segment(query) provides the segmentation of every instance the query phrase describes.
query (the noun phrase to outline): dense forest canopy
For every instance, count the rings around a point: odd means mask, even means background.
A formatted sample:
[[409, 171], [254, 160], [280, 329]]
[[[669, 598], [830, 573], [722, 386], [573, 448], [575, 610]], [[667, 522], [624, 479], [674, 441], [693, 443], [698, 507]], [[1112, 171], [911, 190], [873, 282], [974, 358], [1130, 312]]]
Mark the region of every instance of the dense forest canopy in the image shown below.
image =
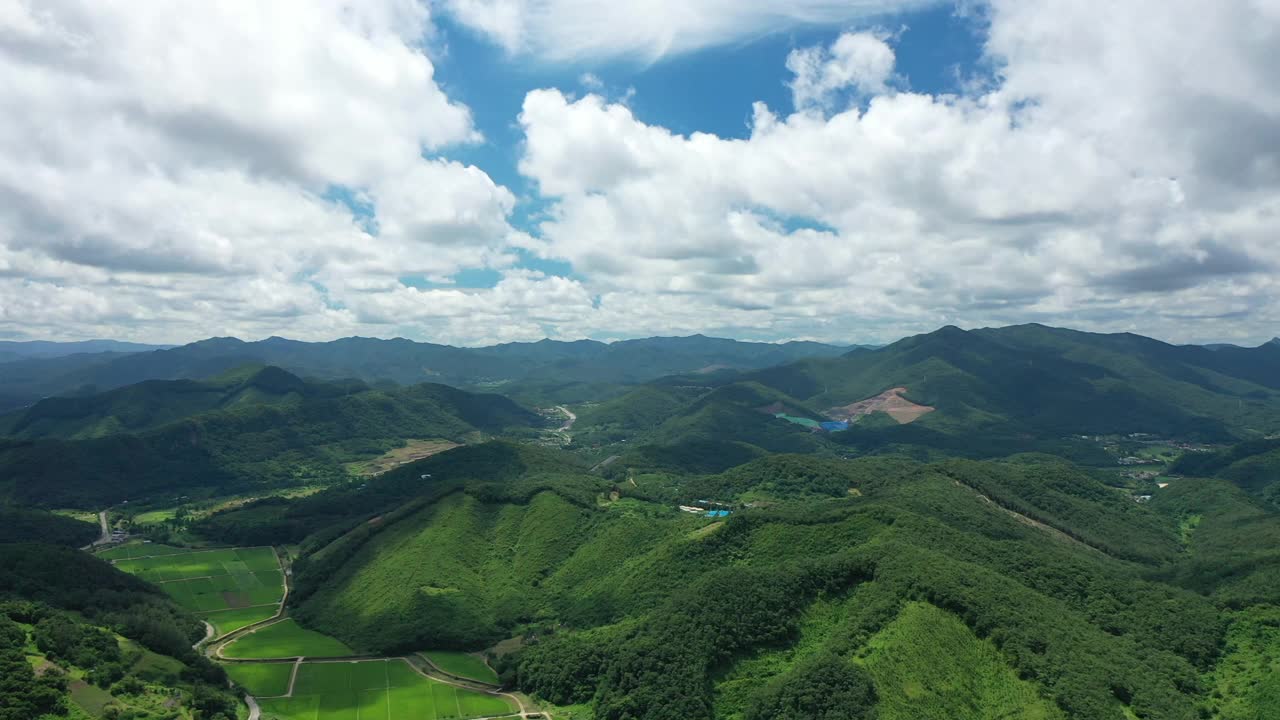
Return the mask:
[[[78, 682], [140, 709], [170, 687], [193, 720], [238, 717], [221, 666], [194, 648], [205, 628], [160, 588], [79, 549], [100, 535], [93, 514], [102, 509], [136, 553], [240, 547], [288, 559], [287, 625], [360, 655], [401, 658], [425, 650], [484, 653], [504, 688], [526, 692], [549, 716], [617, 720], [896, 720], [1015, 717], [1104, 720], [1256, 720], [1280, 710], [1280, 439], [1280, 379], [1268, 348], [1180, 348], [1129, 335], [1103, 336], [1024, 326], [969, 332], [948, 328], [877, 349], [765, 348], [701, 339], [658, 339], [615, 349], [598, 343], [513, 345], [488, 349], [474, 371], [517, 361], [582, 373], [555, 383], [532, 370], [491, 393], [383, 378], [319, 380], [261, 364], [220, 367], [245, 348], [232, 341], [112, 357], [111, 372], [148, 374], [175, 357], [189, 363], [166, 379], [43, 399], [0, 419], [0, 651], [12, 717], [74, 716]], [[331, 357], [332, 348], [274, 340], [252, 346], [295, 358]], [[716, 354], [736, 358], [737, 367], [687, 367]], [[422, 349], [391, 344], [409, 354], [364, 363], [359, 375]]]

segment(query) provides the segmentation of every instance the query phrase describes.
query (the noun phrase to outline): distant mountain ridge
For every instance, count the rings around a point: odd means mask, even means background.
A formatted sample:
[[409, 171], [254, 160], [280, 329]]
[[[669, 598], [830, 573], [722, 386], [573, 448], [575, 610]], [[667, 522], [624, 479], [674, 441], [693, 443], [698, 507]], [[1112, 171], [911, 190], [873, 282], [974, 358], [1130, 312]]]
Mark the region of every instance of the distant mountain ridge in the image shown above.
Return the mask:
[[75, 355], [47, 365], [28, 359], [0, 369], [0, 410], [27, 404], [45, 396], [81, 393], [83, 387], [101, 391], [149, 380], [198, 379], [248, 364], [273, 365], [302, 376], [324, 379], [358, 378], [370, 382], [387, 380], [402, 384], [437, 382], [463, 387], [472, 386], [494, 387], [507, 382], [571, 378], [577, 382], [636, 383], [671, 374], [726, 368], [745, 370], [766, 367], [807, 357], [840, 355], [849, 348], [804, 342], [778, 344], [745, 342], [694, 335], [689, 337], [653, 338], [605, 343], [595, 341], [514, 343], [483, 348], [463, 348], [399, 339], [387, 340], [353, 337], [316, 344], [276, 337], [250, 343], [233, 338], [212, 338], [174, 348], [124, 355]]
[[377, 456], [409, 439], [441, 438], [461, 443], [486, 434], [532, 432], [544, 422], [538, 415], [499, 395], [471, 393], [445, 385], [428, 383], [382, 390], [354, 380], [332, 383], [305, 381], [277, 367], [251, 368], [209, 381], [150, 381], [94, 396], [50, 399], [0, 418], [0, 429], [13, 437], [0, 439], [0, 499], [51, 507], [95, 507], [149, 496], [224, 492], [340, 481], [349, 477], [343, 465]]
[[868, 398], [893, 387], [905, 387], [908, 400], [938, 409], [917, 421], [920, 427], [947, 431], [985, 427], [1045, 434], [1143, 432], [1197, 436], [1221, 440], [1259, 436], [1280, 430], [1280, 344], [1212, 350], [1195, 346], [1176, 346], [1133, 334], [1094, 334], [1034, 324], [967, 331], [952, 327], [908, 338], [875, 351], [854, 351], [834, 359], [812, 359], [749, 373], [744, 377], [789, 395], [814, 408], [828, 408]]
[[56, 357], [78, 354], [112, 352], [128, 353], [149, 351], [169, 348], [174, 346], [161, 344], [146, 344], [95, 338], [94, 340], [64, 342], [48, 341], [0, 341], [0, 362], [23, 358]]

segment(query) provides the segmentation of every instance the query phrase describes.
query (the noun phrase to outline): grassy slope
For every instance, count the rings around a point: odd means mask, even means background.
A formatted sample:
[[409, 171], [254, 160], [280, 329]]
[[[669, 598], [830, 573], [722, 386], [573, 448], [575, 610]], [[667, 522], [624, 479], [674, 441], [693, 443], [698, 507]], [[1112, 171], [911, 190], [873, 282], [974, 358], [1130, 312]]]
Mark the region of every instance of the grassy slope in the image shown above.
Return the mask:
[[884, 720], [996, 720], [1015, 717], [1025, 720], [1065, 720], [1065, 715], [1032, 683], [1022, 680], [991, 642], [980, 640], [956, 617], [925, 603], [908, 603], [898, 617], [868, 643], [864, 660], [874, 679], [879, 699], [879, 719]]

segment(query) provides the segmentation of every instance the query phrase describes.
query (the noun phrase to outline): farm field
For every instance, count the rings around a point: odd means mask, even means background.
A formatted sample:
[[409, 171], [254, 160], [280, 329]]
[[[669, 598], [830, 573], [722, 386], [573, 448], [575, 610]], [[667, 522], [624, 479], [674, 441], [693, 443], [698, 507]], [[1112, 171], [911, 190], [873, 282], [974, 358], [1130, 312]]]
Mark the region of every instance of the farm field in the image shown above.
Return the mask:
[[[202, 615], [230, 609], [256, 609], [248, 616], [260, 619], [271, 616], [284, 595], [283, 578], [274, 552], [268, 547], [187, 551], [179, 553], [168, 553], [166, 546], [145, 545], [140, 547], [167, 553], [140, 557], [135, 549], [131, 557], [113, 561], [116, 567], [158, 585], [185, 608]], [[220, 619], [234, 625], [236, 617]]]
[[427, 678], [417, 673], [402, 659], [372, 661], [305, 663], [300, 667], [292, 697], [259, 699], [263, 720], [359, 720], [363, 718], [393, 718], [397, 720], [452, 720], [513, 714], [517, 711], [508, 700], [459, 688]]
[[341, 657], [353, 655], [351, 648], [333, 638], [299, 626], [294, 620], [287, 618], [279, 622], [271, 624], [236, 639], [223, 648], [222, 653], [225, 657], [243, 659], [262, 659], [300, 657]]
[[290, 679], [295, 665], [291, 663], [228, 663], [223, 665], [229, 677], [249, 694], [260, 697], [282, 696], [288, 693]]
[[269, 619], [277, 613], [278, 605], [272, 605], [244, 608], [234, 608], [223, 610], [200, 613], [202, 619], [214, 626], [216, 637], [220, 637], [243, 627]]
[[424, 656], [439, 669], [447, 673], [460, 677], [491, 684], [498, 684], [498, 676], [484, 661], [481, 657], [460, 651], [425, 651], [419, 654]]
[[164, 555], [189, 553], [194, 552], [192, 548], [185, 548], [175, 547], [158, 543], [138, 542], [132, 542], [114, 547], [97, 554], [97, 556], [105, 560], [117, 560]]

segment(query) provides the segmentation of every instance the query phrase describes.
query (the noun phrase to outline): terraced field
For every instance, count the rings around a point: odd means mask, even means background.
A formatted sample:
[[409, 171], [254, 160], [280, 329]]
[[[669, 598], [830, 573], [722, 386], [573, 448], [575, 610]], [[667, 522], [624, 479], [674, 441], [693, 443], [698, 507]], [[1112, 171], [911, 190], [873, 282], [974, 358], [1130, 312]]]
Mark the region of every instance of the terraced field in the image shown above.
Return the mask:
[[284, 578], [275, 554], [270, 547], [206, 550], [193, 550], [154, 544], [139, 544], [118, 547], [101, 554], [118, 568], [156, 584], [182, 605], [212, 624], [219, 635], [271, 617], [276, 613], [284, 594]]
[[473, 654], [457, 651], [426, 651], [421, 653], [436, 667], [446, 673], [459, 677], [496, 685], [498, 681], [498, 677], [495, 671], [485, 663], [481, 657]]
[[264, 626], [232, 641], [222, 649], [222, 655], [228, 658], [247, 659], [267, 659], [301, 657], [341, 657], [353, 655], [353, 651], [343, 643], [328, 636], [302, 627], [290, 618]]
[[[517, 713], [511, 702], [501, 697], [475, 692], [429, 679], [414, 671], [403, 659], [369, 661], [304, 663], [300, 666], [291, 697], [259, 697], [263, 720], [361, 720], [365, 718], [386, 718], [422, 720], [451, 720], [509, 715]], [[293, 668], [287, 663], [279, 667]]]

